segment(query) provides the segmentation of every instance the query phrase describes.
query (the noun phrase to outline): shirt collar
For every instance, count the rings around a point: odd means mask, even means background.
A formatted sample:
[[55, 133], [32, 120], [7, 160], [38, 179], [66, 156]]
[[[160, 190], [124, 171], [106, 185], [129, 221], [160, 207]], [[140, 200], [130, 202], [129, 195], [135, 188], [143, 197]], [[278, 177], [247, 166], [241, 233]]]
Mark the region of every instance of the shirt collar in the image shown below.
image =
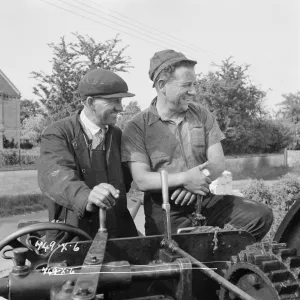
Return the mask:
[[160, 115], [159, 117], [156, 107], [157, 97], [155, 97], [152, 101], [150, 107], [148, 109], [148, 124], [149, 126], [154, 123], [160, 119]]
[[[157, 101], [157, 97], [155, 97], [152, 101], [150, 107], [148, 109], [148, 124], [149, 126], [154, 123], [158, 121], [158, 120], [162, 118], [159, 115], [157, 111], [156, 105]], [[190, 109], [188, 107], [188, 109], [185, 113]]]
[[[101, 128], [89, 120], [85, 113], [84, 114], [84, 109], [83, 109], [80, 114], [80, 119], [85, 128], [92, 134], [93, 137], [99, 130], [102, 130], [102, 128]], [[106, 125], [104, 130], [106, 133], [108, 129], [108, 125]]]

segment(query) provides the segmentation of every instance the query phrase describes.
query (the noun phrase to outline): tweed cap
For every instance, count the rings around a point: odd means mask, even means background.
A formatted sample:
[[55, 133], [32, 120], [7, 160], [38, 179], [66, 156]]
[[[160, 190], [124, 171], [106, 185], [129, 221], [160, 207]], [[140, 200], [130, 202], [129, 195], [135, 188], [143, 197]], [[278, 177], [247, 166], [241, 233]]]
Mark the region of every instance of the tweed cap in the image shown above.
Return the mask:
[[90, 71], [81, 78], [78, 88], [78, 92], [83, 96], [98, 96], [102, 98], [112, 98], [117, 97], [121, 98], [128, 97], [132, 97], [136, 95], [128, 92], [128, 87], [125, 81], [119, 76], [113, 72], [106, 69], [98, 68]]
[[191, 60], [181, 53], [173, 50], [167, 49], [169, 50], [165, 50], [158, 52], [156, 52], [152, 58], [151, 57], [150, 64], [149, 75], [150, 79], [154, 82], [161, 71], [167, 67], [168, 67], [176, 63], [183, 61], [187, 61], [192, 63], [197, 64], [197, 61]]

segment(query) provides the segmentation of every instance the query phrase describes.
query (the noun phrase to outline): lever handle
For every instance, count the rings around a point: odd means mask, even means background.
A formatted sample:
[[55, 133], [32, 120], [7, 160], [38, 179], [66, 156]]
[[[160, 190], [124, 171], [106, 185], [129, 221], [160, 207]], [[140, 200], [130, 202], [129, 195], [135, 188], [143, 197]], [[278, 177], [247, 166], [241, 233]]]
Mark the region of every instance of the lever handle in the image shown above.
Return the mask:
[[161, 170], [160, 173], [161, 176], [162, 190], [163, 204], [169, 204], [169, 199], [168, 182], [168, 175], [167, 171], [163, 170]]
[[101, 232], [105, 232], [107, 231], [106, 226], [106, 210], [101, 208], [99, 208], [99, 220], [100, 226], [99, 231]]
[[162, 192], [163, 202], [162, 207], [165, 212], [164, 215], [165, 238], [165, 239], [170, 240], [171, 240], [171, 228], [170, 209], [169, 199], [168, 184], [168, 175], [167, 171], [163, 170], [160, 171], [162, 187]]

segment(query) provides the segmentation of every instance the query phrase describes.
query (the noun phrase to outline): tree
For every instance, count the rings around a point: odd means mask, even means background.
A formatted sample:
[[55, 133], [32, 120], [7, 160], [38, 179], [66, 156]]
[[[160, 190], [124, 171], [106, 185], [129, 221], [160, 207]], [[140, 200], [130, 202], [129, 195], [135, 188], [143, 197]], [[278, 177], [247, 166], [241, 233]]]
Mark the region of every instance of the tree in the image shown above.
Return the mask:
[[123, 130], [127, 122], [134, 116], [138, 113], [142, 111], [141, 110], [137, 102], [138, 101], [130, 101], [128, 105], [126, 106], [125, 107], [123, 112], [121, 113], [119, 119], [118, 117], [117, 123], [116, 125], [122, 130]]
[[33, 76], [38, 82], [34, 89], [34, 94], [38, 96], [40, 101], [44, 104], [52, 121], [60, 119], [70, 115], [81, 106], [80, 99], [77, 93], [77, 88], [81, 77], [89, 70], [97, 68], [102, 68], [111, 70], [115, 72], [125, 72], [132, 67], [130, 64], [130, 57], [123, 55], [127, 47], [119, 48], [120, 40], [117, 34], [115, 38], [102, 42], [97, 42], [89, 36], [85, 37], [77, 33], [75, 34], [76, 42], [67, 42], [65, 37], [61, 37], [58, 44], [51, 43], [49, 46], [53, 50], [52, 71], [49, 75], [42, 72], [32, 72]]
[[34, 101], [26, 99], [22, 99], [20, 102], [20, 120], [21, 124], [22, 124], [24, 120], [30, 118], [30, 117], [34, 117], [38, 114], [43, 114], [44, 112], [40, 104], [36, 101]]
[[214, 72], [210, 72], [206, 75], [202, 74], [198, 75], [199, 91], [198, 100], [212, 112], [216, 116], [221, 130], [225, 133], [226, 139], [223, 143], [224, 150], [226, 154], [252, 153], [253, 151], [257, 151], [257, 145], [261, 144], [261, 149], [267, 146], [266, 131], [262, 131], [261, 122], [267, 113], [263, 110], [262, 103], [267, 93], [252, 83], [247, 72], [250, 65], [237, 65], [230, 56], [219, 65], [212, 64], [219, 69]]
[[299, 122], [300, 120], [300, 90], [295, 93], [283, 94], [282, 96], [285, 100], [276, 105], [282, 106], [279, 110], [278, 115], [285, 119], [294, 123], [295, 124]]
[[49, 118], [44, 118], [46, 117], [41, 114], [37, 114], [36, 116], [33, 116], [24, 120], [23, 124], [22, 122], [21, 133], [22, 139], [23, 141], [27, 141], [34, 146], [35, 146], [40, 143], [41, 135], [41, 134], [46, 126], [49, 125]]

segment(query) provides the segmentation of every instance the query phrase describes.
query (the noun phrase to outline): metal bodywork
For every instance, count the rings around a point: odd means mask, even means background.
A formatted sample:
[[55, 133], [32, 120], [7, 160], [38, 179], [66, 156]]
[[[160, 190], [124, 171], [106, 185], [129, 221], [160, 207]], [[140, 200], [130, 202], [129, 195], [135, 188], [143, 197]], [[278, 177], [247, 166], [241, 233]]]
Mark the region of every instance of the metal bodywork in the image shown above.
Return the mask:
[[[208, 277], [200, 270], [192, 266], [191, 261], [163, 250], [160, 245], [164, 236], [141, 237], [118, 239], [111, 239], [107, 241], [102, 269], [98, 281], [97, 293], [109, 293], [109, 299], [127, 299], [148, 296], [163, 295], [173, 297], [173, 299], [188, 299], [177, 296], [181, 293], [187, 295], [183, 291], [191, 288], [192, 297], [196, 299], [201, 295], [205, 295], [209, 299], [218, 299], [216, 292], [220, 287], [215, 281]], [[25, 276], [19, 276], [11, 273], [8, 279], [0, 279], [0, 293], [3, 297], [9, 293], [12, 300], [23, 299], [30, 296], [30, 299], [48, 299], [52, 288], [59, 290], [66, 281], [71, 280], [75, 283], [80, 273], [83, 262], [88, 255], [92, 241], [82, 241], [75, 243], [68, 243], [68, 247], [62, 246], [55, 249], [49, 257], [48, 266], [56, 266], [62, 268], [73, 267], [74, 275], [66, 271], [64, 275], [56, 274], [49, 274], [41, 270], [32, 270]], [[190, 233], [173, 235], [172, 239], [186, 252], [220, 274], [230, 257], [237, 254], [248, 245], [254, 243], [254, 238], [247, 232], [238, 231], [234, 232], [218, 232], [218, 243], [216, 251], [214, 233]], [[75, 245], [78, 251], [74, 251]]]
[[274, 237], [274, 241], [281, 243], [285, 243], [290, 247], [297, 249], [297, 254], [300, 255], [300, 200], [299, 198], [292, 206], [285, 216], [280, 225]]
[[[85, 234], [74, 227], [61, 224], [40, 223], [23, 228], [0, 242], [0, 252], [6, 244], [14, 248], [13, 252], [14, 268], [7, 278], [0, 278], [0, 295], [11, 300], [31, 299], [35, 300], [94, 300], [98, 299], [111, 300], [164, 300], [196, 300], [200, 299], [221, 300], [264, 300], [279, 299], [300, 300], [300, 258], [297, 254], [297, 250], [288, 248], [283, 244], [271, 243], [256, 243], [252, 235], [244, 231], [228, 231], [194, 232], [171, 235], [166, 172], [161, 172], [163, 188], [163, 211], [165, 222], [165, 235], [112, 239], [108, 240], [105, 228], [105, 215], [100, 209], [100, 228], [94, 240], [89, 239]], [[25, 238], [25, 245], [16, 239], [23, 235], [35, 231], [57, 229], [82, 237], [82, 241], [70, 242], [57, 245], [41, 259], [39, 254]], [[290, 226], [286, 221], [281, 233], [286, 233], [287, 229], [292, 230], [294, 225], [300, 223], [296, 221], [294, 212]], [[31, 266], [26, 265], [26, 257], [31, 262]]]

